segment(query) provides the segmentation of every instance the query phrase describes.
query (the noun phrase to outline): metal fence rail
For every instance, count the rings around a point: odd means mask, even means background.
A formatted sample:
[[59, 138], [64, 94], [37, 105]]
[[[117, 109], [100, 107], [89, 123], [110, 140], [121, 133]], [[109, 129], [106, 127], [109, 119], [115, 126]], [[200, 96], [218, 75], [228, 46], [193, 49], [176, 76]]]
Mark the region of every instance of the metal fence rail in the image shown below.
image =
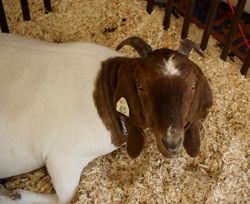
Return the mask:
[[[9, 33], [9, 30], [7, 21], [6, 17], [2, 0], [0, 0], [0, 24], [2, 32]], [[22, 11], [23, 19], [25, 21], [29, 21], [31, 19], [30, 14], [28, 0], [20, 0], [21, 7]], [[44, 5], [44, 9], [45, 13], [51, 12], [52, 11], [51, 2], [50, 0], [43, 0]]]
[[[222, 51], [220, 57], [225, 61], [227, 58], [231, 48], [232, 44], [232, 40], [237, 30], [237, 26], [238, 26], [247, 0], [238, 0], [234, 14], [232, 18], [231, 25], [224, 42]], [[220, 0], [211, 0], [210, 6], [203, 33], [200, 46], [204, 51], [206, 49], [209, 39], [213, 24], [216, 14]], [[192, 14], [194, 10], [196, 0], [188, 0], [188, 2], [184, 17], [184, 22], [182, 28], [181, 34], [181, 38], [184, 39], [188, 37], [189, 26], [190, 26]], [[166, 2], [165, 13], [163, 23], [164, 29], [168, 29], [170, 20], [171, 17], [172, 7], [174, 4], [174, 0], [165, 0], [165, 1], [161, 0], [161, 3]], [[248, 51], [240, 71], [242, 75], [246, 75], [249, 69], [250, 65], [250, 51], [248, 47]], [[146, 9], [148, 13], [151, 13], [153, 9], [153, 5], [156, 3], [159, 3], [160, 0], [147, 0], [147, 7]], [[172, 5], [170, 9], [168, 5]]]
[[[226, 37], [220, 57], [225, 61], [227, 59], [230, 49], [232, 45], [232, 39], [235, 34], [243, 12], [247, 0], [238, 0], [237, 6], [233, 16], [229, 31]], [[218, 7], [220, 0], [211, 0], [209, 11], [201, 41], [200, 46], [204, 51], [207, 46], [209, 39], [214, 20]], [[182, 25], [181, 37], [182, 39], [187, 38], [192, 15], [195, 5], [196, 0], [188, 0], [188, 6], [185, 13], [183, 27]], [[171, 15], [174, 4], [174, 0], [166, 0], [165, 9], [165, 13], [163, 23], [164, 29], [166, 30], [169, 28], [170, 24]], [[8, 23], [7, 22], [3, 4], [2, 0], [0, 0], [0, 24], [2, 32], [9, 33]], [[31, 19], [29, 9], [28, 0], [20, 0], [21, 7], [24, 21], [27, 21]], [[249, 69], [250, 65], [250, 51], [248, 47], [248, 51], [240, 71], [242, 75], [246, 75]], [[51, 2], [50, 0], [43, 0], [45, 13], [52, 12]], [[152, 13], [154, 3], [158, 0], [147, 0], [147, 7], [146, 9], [148, 13]]]

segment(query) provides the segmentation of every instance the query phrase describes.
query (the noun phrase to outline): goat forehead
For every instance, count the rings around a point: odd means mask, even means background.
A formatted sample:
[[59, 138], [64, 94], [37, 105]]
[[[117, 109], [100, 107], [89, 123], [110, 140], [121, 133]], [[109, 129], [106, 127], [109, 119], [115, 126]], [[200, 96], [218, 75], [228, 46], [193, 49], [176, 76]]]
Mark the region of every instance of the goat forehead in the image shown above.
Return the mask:
[[183, 84], [180, 80], [178, 81], [167, 81], [163, 79], [164, 80], [159, 81], [152, 87], [153, 89], [151, 90], [154, 102], [155, 105], [162, 109], [168, 109], [171, 105], [173, 110], [175, 107], [179, 107], [181, 104], [186, 92], [185, 84]]
[[174, 56], [173, 55], [171, 56], [167, 59], [163, 58], [163, 63], [161, 65], [160, 74], [164, 76], [170, 76], [168, 77], [175, 76], [180, 76], [181, 74], [181, 72], [176, 65], [177, 64], [174, 59]]

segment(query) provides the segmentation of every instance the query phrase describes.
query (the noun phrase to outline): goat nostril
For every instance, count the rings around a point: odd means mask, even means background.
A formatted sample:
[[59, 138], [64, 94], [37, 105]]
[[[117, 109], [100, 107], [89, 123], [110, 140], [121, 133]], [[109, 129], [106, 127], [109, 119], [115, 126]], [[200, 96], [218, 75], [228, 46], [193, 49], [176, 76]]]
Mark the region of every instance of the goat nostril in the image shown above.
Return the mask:
[[162, 141], [164, 145], [169, 151], [173, 152], [177, 151], [181, 144], [182, 139], [178, 139], [180, 140], [176, 143], [171, 143], [166, 140], [167, 139], [162, 139]]

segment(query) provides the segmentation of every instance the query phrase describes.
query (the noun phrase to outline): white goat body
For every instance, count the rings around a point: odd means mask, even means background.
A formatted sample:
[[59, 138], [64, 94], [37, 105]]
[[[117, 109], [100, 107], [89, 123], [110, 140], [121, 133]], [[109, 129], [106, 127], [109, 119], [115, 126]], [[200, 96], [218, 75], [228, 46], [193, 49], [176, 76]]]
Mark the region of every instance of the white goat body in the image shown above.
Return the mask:
[[101, 63], [108, 58], [122, 55], [115, 51], [99, 45], [81, 42], [58, 44], [50, 43], [10, 34], [0, 34], [0, 179], [28, 172], [46, 165], [58, 197], [53, 197], [31, 194], [25, 192], [22, 199], [14, 201], [9, 200], [0, 195], [0, 203], [31, 203], [29, 197], [40, 199], [40, 203], [68, 202], [72, 197], [79, 182], [81, 171], [88, 162], [100, 155], [108, 153], [116, 148], [111, 142], [110, 134], [99, 117], [93, 99], [93, 93], [96, 77], [101, 67]]
[[120, 57], [120, 53], [98, 45], [87, 43], [77, 43], [55, 44], [19, 37], [12, 35], [0, 34], [0, 179], [34, 170], [45, 164], [57, 194], [52, 196], [37, 194], [18, 190], [23, 198], [13, 201], [1, 195], [6, 194], [6, 189], [0, 187], [0, 203], [65, 203], [71, 199], [79, 182], [81, 171], [86, 164], [96, 157], [110, 152], [122, 144], [126, 142], [127, 146], [127, 151], [131, 158], [138, 157], [145, 144], [143, 129], [149, 126], [154, 133], [158, 148], [162, 154], [168, 157], [176, 156], [183, 145], [190, 157], [196, 157], [200, 150], [200, 119], [205, 118], [208, 113], [207, 109], [213, 105], [212, 91], [205, 76], [200, 68], [187, 58], [193, 48], [203, 57], [203, 52], [196, 43], [187, 39], [183, 40], [177, 51], [165, 48], [155, 50], [142, 39], [135, 36], [130, 37], [121, 42], [116, 48], [119, 49], [125, 45], [131, 45], [139, 54], [141, 58], [132, 58]]

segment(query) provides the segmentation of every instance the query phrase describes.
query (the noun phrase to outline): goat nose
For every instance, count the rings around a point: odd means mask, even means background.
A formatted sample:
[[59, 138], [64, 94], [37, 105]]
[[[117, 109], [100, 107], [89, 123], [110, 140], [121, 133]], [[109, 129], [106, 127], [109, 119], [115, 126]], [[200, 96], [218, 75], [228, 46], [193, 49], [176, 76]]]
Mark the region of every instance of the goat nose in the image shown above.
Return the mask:
[[181, 144], [181, 139], [180, 139], [176, 142], [170, 142], [166, 139], [163, 139], [162, 141], [165, 147], [171, 152], [176, 152], [179, 148]]

